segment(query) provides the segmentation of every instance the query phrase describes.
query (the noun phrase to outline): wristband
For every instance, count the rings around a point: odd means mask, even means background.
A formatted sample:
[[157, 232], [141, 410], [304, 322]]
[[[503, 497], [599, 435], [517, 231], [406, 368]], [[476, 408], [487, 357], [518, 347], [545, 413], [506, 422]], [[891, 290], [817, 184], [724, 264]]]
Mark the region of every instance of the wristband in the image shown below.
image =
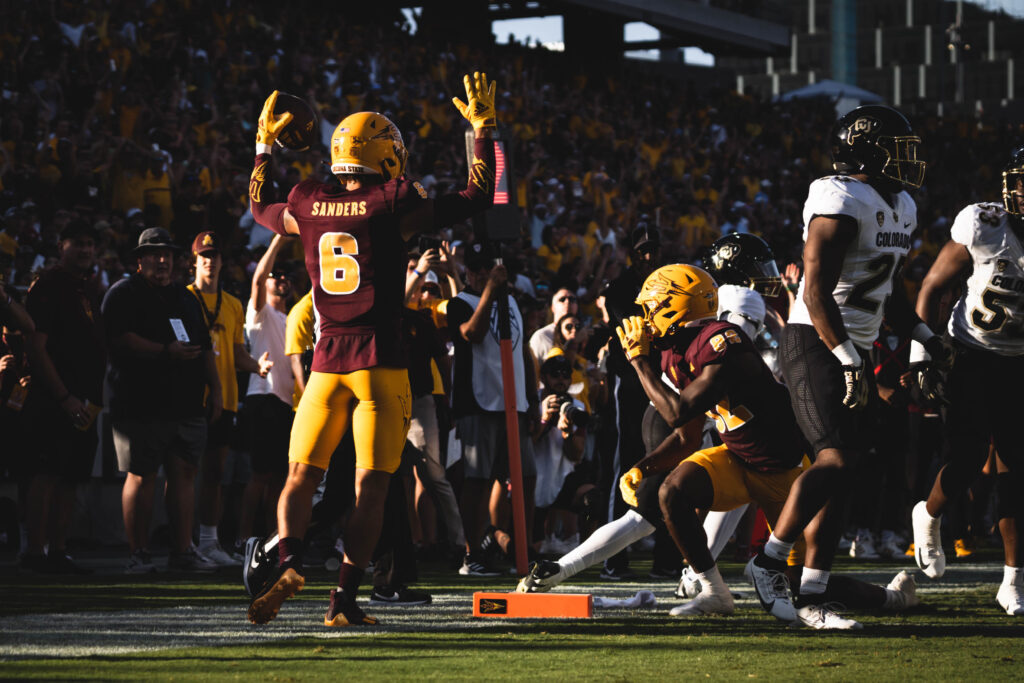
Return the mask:
[[830, 350], [840, 362], [841, 366], [846, 366], [859, 367], [863, 365], [863, 360], [859, 355], [852, 341], [848, 339]]
[[931, 357], [929, 353], [921, 342], [915, 340], [911, 342], [909, 362], [911, 364], [930, 361]]
[[421, 278], [424, 277], [424, 273], [421, 272], [414, 268], [412, 271], [416, 276], [417, 278]]
[[913, 340], [922, 344], [930, 340], [935, 335], [927, 324], [923, 322], [919, 322], [913, 329], [911, 336]]
[[257, 142], [255, 146], [256, 153], [257, 155], [264, 154], [272, 154], [273, 146], [262, 143]]

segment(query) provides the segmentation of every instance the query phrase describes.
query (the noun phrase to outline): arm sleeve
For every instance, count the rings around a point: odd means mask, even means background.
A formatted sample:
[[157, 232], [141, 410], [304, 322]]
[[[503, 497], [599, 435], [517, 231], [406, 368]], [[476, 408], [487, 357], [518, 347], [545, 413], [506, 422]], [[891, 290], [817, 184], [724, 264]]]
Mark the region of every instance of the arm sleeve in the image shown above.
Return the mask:
[[272, 158], [270, 154], [260, 154], [255, 158], [254, 167], [250, 180], [249, 189], [251, 212], [256, 222], [278, 234], [286, 234], [283, 218], [283, 213], [287, 206], [285, 203], [270, 203], [271, 187], [268, 187], [267, 176]]
[[474, 141], [474, 158], [469, 170], [469, 175], [466, 188], [459, 192], [441, 196], [434, 201], [433, 222], [435, 228], [446, 226], [456, 222], [462, 221], [491, 207], [493, 203], [496, 178], [495, 169], [495, 142], [489, 138], [479, 138]]

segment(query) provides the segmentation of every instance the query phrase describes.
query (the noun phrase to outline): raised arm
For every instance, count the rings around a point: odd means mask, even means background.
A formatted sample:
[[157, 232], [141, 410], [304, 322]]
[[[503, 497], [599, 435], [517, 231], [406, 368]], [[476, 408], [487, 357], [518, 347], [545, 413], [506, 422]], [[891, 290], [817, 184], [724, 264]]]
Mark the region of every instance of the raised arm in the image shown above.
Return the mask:
[[256, 145], [256, 156], [249, 186], [250, 206], [254, 219], [260, 224], [278, 234], [299, 234], [297, 223], [288, 211], [286, 203], [271, 203], [267, 177], [271, 167], [273, 146], [278, 136], [291, 121], [293, 117], [290, 111], [280, 115], [273, 114], [278, 94], [276, 89], [266, 100], [258, 122]]
[[495, 184], [495, 159], [493, 135], [496, 125], [496, 113], [494, 99], [496, 86], [494, 81], [488, 82], [485, 73], [476, 72], [463, 78], [468, 102], [464, 102], [458, 98], [452, 98], [455, 106], [474, 128], [474, 156], [469, 168], [467, 187], [459, 192], [441, 196], [432, 203], [424, 203], [425, 209], [432, 212], [431, 223], [425, 222], [422, 212], [412, 212], [403, 219], [401, 229], [403, 239], [407, 240], [429, 226], [435, 229], [464, 220], [491, 207], [493, 203]]
[[253, 275], [250, 294], [254, 311], [259, 312], [266, 303], [266, 281], [272, 270], [278, 255], [284, 242], [283, 236], [279, 234], [274, 236], [268, 248], [259, 261]]

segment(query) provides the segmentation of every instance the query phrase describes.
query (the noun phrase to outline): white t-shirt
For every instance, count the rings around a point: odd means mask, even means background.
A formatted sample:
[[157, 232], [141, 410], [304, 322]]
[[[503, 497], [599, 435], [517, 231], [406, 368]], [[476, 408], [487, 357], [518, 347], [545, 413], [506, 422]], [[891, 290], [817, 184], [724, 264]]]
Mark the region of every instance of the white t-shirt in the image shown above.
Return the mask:
[[[555, 422], [539, 440], [534, 443], [534, 451], [537, 473], [535, 492], [535, 502], [538, 508], [549, 507], [557, 498], [566, 478], [576, 466], [563, 455], [564, 439]], [[585, 406], [579, 401], [573, 398], [573, 404], [579, 409], [583, 410]]]
[[1010, 223], [1011, 219], [1002, 206], [992, 203], [967, 205], [957, 216], [951, 229], [951, 239], [966, 247], [971, 257], [972, 271], [963, 294], [955, 305], [948, 324], [948, 332], [958, 340], [968, 345], [1008, 356], [1024, 355], [1024, 250]]
[[536, 330], [531, 337], [529, 341], [530, 349], [537, 363], [538, 369], [546, 358], [548, 353], [554, 347], [554, 335], [555, 323], [553, 322]]
[[284, 352], [287, 314], [269, 305], [264, 305], [258, 313], [255, 309], [251, 298], [246, 309], [245, 330], [249, 342], [252, 357], [257, 359], [265, 352], [269, 352], [269, 357], [275, 364], [265, 379], [254, 373], [250, 375], [247, 395], [273, 394], [292, 407], [294, 383], [290, 361]]
[[[854, 219], [858, 226], [857, 234], [845, 253], [838, 282], [832, 295], [838, 305], [847, 334], [854, 344], [864, 350], [870, 350], [879, 332], [886, 300], [893, 290], [893, 275], [910, 249], [911, 237], [917, 226], [916, 205], [907, 192], [895, 194], [895, 206], [891, 206], [871, 185], [847, 176], [827, 176], [814, 181], [810, 186], [803, 213], [803, 237], [806, 242], [808, 227], [813, 217], [843, 215]], [[790, 323], [812, 324], [803, 296], [805, 283], [803, 276], [789, 318]]]

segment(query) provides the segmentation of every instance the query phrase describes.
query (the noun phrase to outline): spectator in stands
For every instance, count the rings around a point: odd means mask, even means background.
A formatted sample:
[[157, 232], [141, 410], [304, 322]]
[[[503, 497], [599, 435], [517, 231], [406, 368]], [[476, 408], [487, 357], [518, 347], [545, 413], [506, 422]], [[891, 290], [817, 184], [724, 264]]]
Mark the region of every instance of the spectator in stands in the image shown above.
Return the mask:
[[529, 346], [536, 363], [535, 367], [539, 368], [547, 356], [554, 344], [556, 322], [568, 314], [576, 314], [579, 310], [578, 297], [574, 292], [564, 287], [557, 290], [552, 294], [550, 304], [551, 322], [540, 328], [530, 337]]
[[27, 494], [26, 517], [29, 540], [20, 567], [38, 573], [89, 573], [67, 555], [65, 542], [71, 523], [77, 485], [91, 477], [98, 443], [96, 419], [103, 406], [103, 381], [106, 364], [98, 284], [94, 275], [96, 231], [87, 223], [79, 219], [67, 223], [60, 235], [60, 258], [56, 267], [44, 273], [29, 292], [26, 304], [35, 324], [35, 332], [28, 335], [28, 349], [36, 385], [29, 398], [25, 416], [35, 437], [33, 457], [29, 458], [33, 472]]
[[496, 310], [498, 296], [508, 296], [512, 333], [516, 407], [519, 417], [520, 444], [528, 534], [532, 521], [534, 488], [536, 473], [527, 412], [536, 417], [537, 396], [535, 375], [530, 369], [531, 358], [525, 350], [522, 337], [522, 320], [516, 301], [505, 293], [507, 274], [503, 265], [493, 265], [493, 255], [484, 243], [474, 243], [467, 249], [465, 257], [467, 287], [447, 304], [448, 331], [455, 348], [452, 402], [457, 434], [463, 448], [464, 478], [460, 503], [468, 549], [459, 574], [473, 576], [496, 576], [497, 572], [487, 564], [479, 549], [484, 538], [489, 516], [493, 526], [502, 526], [488, 510], [492, 482], [505, 482], [509, 472], [504, 389]]
[[249, 355], [244, 343], [242, 304], [236, 297], [224, 291], [219, 281], [224, 261], [221, 249], [222, 241], [215, 232], [206, 231], [198, 234], [190, 245], [196, 280], [187, 287], [199, 303], [202, 309], [222, 389], [224, 407], [218, 420], [208, 425], [207, 442], [202, 461], [199, 508], [199, 554], [219, 566], [241, 565], [240, 549], [236, 547], [232, 555], [221, 547], [217, 530], [223, 511], [222, 482], [227, 451], [233, 435], [238, 404], [237, 372], [253, 373], [264, 379], [275, 365], [265, 350], [258, 360]]
[[149, 547], [149, 526], [152, 516], [157, 471], [162, 465], [167, 475], [166, 504], [173, 531], [169, 569], [190, 571], [215, 569], [215, 565], [200, 556], [192, 544], [195, 474], [206, 444], [207, 419], [218, 420], [223, 402], [216, 364], [199, 302], [182, 286], [171, 281], [175, 247], [162, 227], [143, 230], [135, 250], [138, 272], [114, 285], [104, 297], [102, 312], [110, 356], [111, 413], [114, 442], [120, 469], [127, 473], [122, 496], [125, 531], [131, 555], [125, 572], [144, 573], [155, 571]]
[[245, 491], [239, 534], [239, 539], [251, 536], [255, 515], [262, 505], [266, 516], [268, 531], [276, 527], [277, 502], [288, 471], [288, 451], [291, 428], [294, 417], [293, 406], [294, 380], [291, 363], [285, 351], [287, 312], [292, 290], [290, 281], [283, 269], [275, 264], [288, 238], [276, 234], [255, 268], [252, 281], [251, 294], [246, 311], [245, 328], [252, 354], [262, 357], [265, 353], [274, 365], [266, 377], [251, 376], [245, 401], [246, 420], [250, 428], [253, 475]]

